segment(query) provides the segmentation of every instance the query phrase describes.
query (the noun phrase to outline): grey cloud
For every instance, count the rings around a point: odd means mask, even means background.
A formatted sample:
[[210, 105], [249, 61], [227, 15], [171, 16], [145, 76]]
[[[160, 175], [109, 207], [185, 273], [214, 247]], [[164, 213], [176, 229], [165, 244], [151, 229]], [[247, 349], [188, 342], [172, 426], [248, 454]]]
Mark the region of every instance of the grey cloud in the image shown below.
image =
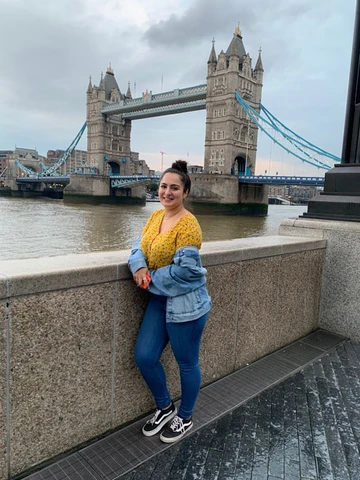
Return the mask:
[[166, 20], [162, 20], [148, 29], [143, 36], [151, 47], [163, 47], [172, 46], [180, 48], [192, 44], [196, 41], [209, 40], [210, 35], [220, 35], [220, 38], [232, 32], [237, 21], [246, 26], [246, 34], [251, 36], [257, 33], [260, 25], [265, 25], [271, 32], [274, 18], [278, 19], [283, 23], [291, 19], [306, 15], [317, 8], [316, 3], [309, 0], [279, 0], [274, 8], [273, 2], [266, 0], [258, 0], [255, 6], [253, 2], [239, 2], [239, 0], [229, 0], [222, 2], [215, 0], [196, 0], [192, 5], [182, 16], [172, 15]]
[[239, 10], [239, 3], [236, 1], [228, 1], [224, 9], [224, 3], [211, 0], [198, 0], [180, 17], [173, 14], [167, 20], [163, 20], [152, 26], [145, 32], [144, 37], [151, 47], [165, 47], [169, 45], [181, 48], [192, 44], [196, 41], [203, 40], [209, 40], [212, 36], [225, 31], [232, 32], [234, 28], [234, 22], [239, 16], [243, 23], [251, 24], [255, 19], [255, 15], [251, 7], [247, 4]]
[[[97, 77], [114, 55], [114, 45], [121, 44], [127, 32], [118, 32], [108, 35], [95, 27], [91, 26], [92, 18], [86, 15], [83, 1], [66, 2], [62, 1], [58, 16], [32, 1], [32, 8], [26, 8], [26, 4], [13, 3], [2, 6], [2, 18], [7, 19], [2, 24], [2, 38], [9, 39], [5, 48], [1, 49], [0, 56], [2, 82], [8, 86], [7, 95], [11, 100], [13, 107], [36, 109], [50, 108], [59, 109], [66, 100], [66, 109], [77, 110], [83, 100], [90, 72]], [[69, 7], [76, 15], [76, 19], [71, 17]], [[47, 8], [51, 8], [51, 1]]]
[[[291, 27], [293, 23], [309, 16], [315, 17], [325, 21], [327, 16], [325, 6], [311, 0], [279, 0], [274, 9], [274, 4], [268, 0], [258, 0], [255, 6], [253, 2], [239, 2], [239, 0], [228, 0], [222, 3], [215, 0], [195, 0], [182, 16], [174, 14], [152, 26], [145, 32], [144, 37], [150, 48], [159, 50], [164, 57], [164, 62], [174, 62], [174, 57], [180, 59], [182, 54], [186, 57], [187, 66], [186, 70], [193, 72], [195, 78], [200, 78], [199, 73], [202, 68], [199, 64], [199, 55], [196, 64], [191, 64], [194, 58], [201, 53], [203, 64], [206, 68], [206, 56], [210, 53], [212, 36], [217, 40], [215, 46], [217, 54], [222, 50], [226, 50], [231, 40], [234, 29], [239, 19], [243, 31], [245, 48], [256, 62], [259, 46], [263, 48], [263, 61], [267, 75], [278, 68], [285, 68], [288, 63], [291, 67], [298, 52], [303, 46], [298, 39], [302, 33]], [[202, 76], [205, 80], [206, 72]]]

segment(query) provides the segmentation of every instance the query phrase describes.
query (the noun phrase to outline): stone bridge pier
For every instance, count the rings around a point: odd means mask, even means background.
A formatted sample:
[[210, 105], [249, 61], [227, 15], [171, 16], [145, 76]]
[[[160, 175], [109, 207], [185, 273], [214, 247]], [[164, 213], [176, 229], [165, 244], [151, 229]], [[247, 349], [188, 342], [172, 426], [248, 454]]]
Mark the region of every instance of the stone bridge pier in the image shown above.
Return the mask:
[[249, 184], [239, 183], [237, 175], [199, 174], [191, 174], [191, 178], [192, 184], [189, 199], [198, 213], [205, 212], [210, 208], [212, 213], [230, 214], [237, 215], [257, 215], [262, 216], [267, 214], [268, 208], [268, 186], [260, 184]]
[[77, 174], [70, 175], [70, 183], [64, 188], [64, 199], [66, 200], [78, 202], [101, 203], [137, 204], [145, 204], [146, 200], [146, 185], [147, 181], [139, 182], [139, 185], [132, 185], [127, 188], [111, 188], [111, 178], [107, 175]]

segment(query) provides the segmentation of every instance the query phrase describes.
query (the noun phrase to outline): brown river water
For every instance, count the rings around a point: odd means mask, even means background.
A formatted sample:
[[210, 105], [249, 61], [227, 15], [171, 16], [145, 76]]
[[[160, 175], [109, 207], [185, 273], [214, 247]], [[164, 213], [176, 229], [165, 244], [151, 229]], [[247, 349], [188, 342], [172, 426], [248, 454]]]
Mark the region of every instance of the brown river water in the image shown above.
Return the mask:
[[[61, 200], [41, 199], [29, 199], [0, 197], [0, 260], [40, 257], [100, 251], [118, 250], [130, 248], [132, 240], [139, 235], [147, 219], [154, 210], [162, 207], [159, 202], [148, 203], [144, 206], [67, 204]], [[269, 205], [268, 217], [223, 216], [213, 215], [196, 215], [203, 230], [203, 241], [210, 241], [259, 236], [277, 235], [281, 221], [291, 217], [297, 217], [307, 210], [307, 206], [277, 205]]]

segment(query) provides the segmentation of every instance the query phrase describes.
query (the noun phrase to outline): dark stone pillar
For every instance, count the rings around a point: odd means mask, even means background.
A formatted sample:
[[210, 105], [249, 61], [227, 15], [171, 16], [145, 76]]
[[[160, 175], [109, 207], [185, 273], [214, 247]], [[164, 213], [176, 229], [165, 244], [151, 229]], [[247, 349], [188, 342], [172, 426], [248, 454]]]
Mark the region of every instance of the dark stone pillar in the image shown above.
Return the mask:
[[355, 18], [354, 35], [347, 104], [342, 153], [341, 164], [336, 164], [334, 168], [325, 174], [325, 178], [324, 191], [318, 196], [312, 199], [308, 205], [308, 211], [304, 214], [302, 218], [310, 218], [351, 221], [360, 221], [360, 60], [360, 0], [357, 0]]

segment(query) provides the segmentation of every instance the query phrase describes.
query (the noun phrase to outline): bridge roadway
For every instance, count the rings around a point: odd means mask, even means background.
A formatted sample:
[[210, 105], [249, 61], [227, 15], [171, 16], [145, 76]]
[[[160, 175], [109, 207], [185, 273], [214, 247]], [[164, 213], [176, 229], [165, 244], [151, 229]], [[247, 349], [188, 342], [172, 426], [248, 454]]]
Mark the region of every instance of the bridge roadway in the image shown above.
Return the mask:
[[295, 185], [318, 186], [324, 186], [324, 177], [315, 177], [293, 176], [271, 176], [257, 175], [251, 176], [239, 175], [239, 183], [253, 183], [275, 185]]
[[207, 84], [203, 84], [195, 86], [174, 90], [157, 94], [147, 93], [140, 97], [132, 99], [126, 99], [119, 102], [105, 105], [101, 111], [103, 114], [120, 115], [124, 119], [129, 119], [133, 120], [138, 119], [186, 112], [205, 109], [206, 107], [206, 100]]
[[[291, 176], [269, 176], [257, 175], [251, 176], [239, 175], [239, 183], [252, 183], [274, 185], [293, 185], [316, 186], [324, 186], [324, 177], [313, 177]], [[113, 188], [124, 186], [144, 181], [151, 180], [158, 181], [160, 177], [158, 176], [127, 176], [113, 175], [108, 178], [111, 180]], [[35, 175], [31, 177], [20, 177], [16, 178], [17, 183], [21, 184], [28, 183], [66, 183], [70, 181], [70, 175], [56, 176], [53, 177], [49, 176], [44, 177], [39, 175]]]

